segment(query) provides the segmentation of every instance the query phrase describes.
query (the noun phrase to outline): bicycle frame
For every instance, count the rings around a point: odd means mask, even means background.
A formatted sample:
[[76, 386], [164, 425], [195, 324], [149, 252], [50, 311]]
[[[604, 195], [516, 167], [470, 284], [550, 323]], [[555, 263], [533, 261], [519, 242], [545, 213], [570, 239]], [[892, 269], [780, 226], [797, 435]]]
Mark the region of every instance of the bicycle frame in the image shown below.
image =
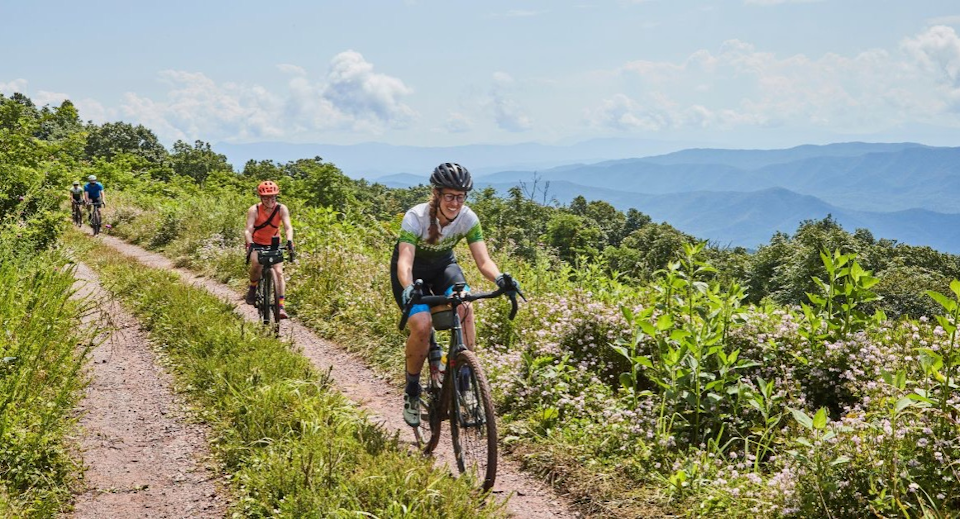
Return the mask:
[[[439, 443], [442, 421], [449, 419], [453, 446], [458, 469], [461, 473], [475, 469], [483, 481], [482, 491], [490, 490], [495, 483], [498, 452], [495, 411], [489, 386], [482, 366], [476, 355], [465, 346], [459, 307], [471, 301], [507, 295], [511, 302], [510, 320], [514, 317], [517, 311], [516, 295], [523, 295], [515, 288], [473, 294], [464, 292], [466, 283], [455, 283], [449, 296], [422, 296], [423, 280], [417, 280], [414, 285], [414, 295], [404, 307], [400, 325], [401, 331], [405, 326], [414, 303], [432, 306], [449, 304], [452, 312], [450, 329], [451, 334], [447, 356], [447, 368], [439, 388], [432, 376], [428, 391], [429, 399], [427, 405], [430, 434], [423, 453], [430, 454]], [[414, 427], [414, 433], [419, 444], [424, 439], [418, 427]], [[463, 367], [469, 367], [468, 371], [461, 373]], [[512, 287], [512, 282], [508, 276], [507, 280]], [[463, 388], [463, 380], [468, 383]]]
[[[273, 285], [272, 290], [275, 294], [278, 283], [279, 274], [274, 267], [282, 262], [284, 252], [290, 250], [284, 246], [279, 246], [278, 238], [269, 248], [258, 250], [257, 259], [261, 266], [261, 276], [257, 286], [258, 302], [258, 312], [264, 325], [269, 325], [271, 313], [274, 321], [274, 331], [279, 337], [279, 315], [274, 302], [266, 301], [269, 297], [261, 297], [261, 289], [265, 283], [265, 278], [270, 280], [266, 282], [267, 286]], [[253, 249], [247, 251], [246, 262], [248, 265]], [[271, 289], [267, 289], [268, 294]]]

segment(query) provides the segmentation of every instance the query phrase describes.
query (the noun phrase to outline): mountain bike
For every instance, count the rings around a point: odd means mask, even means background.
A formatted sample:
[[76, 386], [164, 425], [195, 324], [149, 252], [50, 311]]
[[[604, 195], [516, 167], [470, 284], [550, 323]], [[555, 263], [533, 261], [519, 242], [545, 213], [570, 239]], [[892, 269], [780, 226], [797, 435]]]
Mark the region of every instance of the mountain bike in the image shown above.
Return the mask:
[[[254, 306], [258, 311], [258, 316], [263, 325], [272, 328], [277, 337], [280, 333], [280, 314], [279, 295], [276, 289], [276, 280], [274, 276], [279, 274], [274, 270], [274, 266], [283, 262], [283, 253], [289, 249], [285, 246], [279, 246], [279, 237], [274, 237], [270, 247], [258, 249], [258, 261], [261, 266], [261, 275], [257, 286]], [[249, 266], [250, 259], [253, 249], [247, 251], [246, 262]], [[290, 250], [290, 262], [294, 261], [293, 252]]]
[[[500, 289], [492, 292], [462, 293], [466, 286], [465, 282], [455, 284], [449, 296], [423, 295], [423, 281], [416, 279], [413, 296], [404, 308], [399, 328], [404, 330], [411, 308], [416, 304], [425, 304], [432, 307], [439, 307], [439, 311], [431, 310], [434, 330], [451, 330], [445, 370], [435, 377], [435, 359], [431, 358], [431, 374], [429, 386], [421, 394], [422, 409], [426, 409], [425, 426], [414, 428], [414, 434], [424, 453], [429, 454], [434, 451], [440, 439], [442, 421], [449, 420], [452, 440], [457, 466], [460, 473], [471, 472], [483, 480], [482, 487], [484, 491], [491, 489], [495, 483], [498, 456], [497, 431], [494, 406], [487, 379], [477, 356], [464, 345], [461, 323], [457, 310], [463, 303], [507, 295], [510, 299], [512, 307], [509, 317], [512, 321], [518, 309], [516, 296], [524, 297], [516, 288]], [[508, 286], [513, 286], [512, 278], [504, 274]], [[430, 353], [431, 357], [440, 352], [438, 348]], [[444, 368], [441, 360], [439, 368]]]
[[75, 200], [71, 200], [72, 210], [72, 219], [74, 224], [78, 227], [82, 226], [82, 211], [81, 207], [83, 202], [78, 202]]
[[91, 207], [90, 218], [89, 222], [94, 236], [98, 235], [100, 231], [101, 227], [101, 215], [100, 208], [103, 204], [102, 202], [99, 201], [90, 203]]

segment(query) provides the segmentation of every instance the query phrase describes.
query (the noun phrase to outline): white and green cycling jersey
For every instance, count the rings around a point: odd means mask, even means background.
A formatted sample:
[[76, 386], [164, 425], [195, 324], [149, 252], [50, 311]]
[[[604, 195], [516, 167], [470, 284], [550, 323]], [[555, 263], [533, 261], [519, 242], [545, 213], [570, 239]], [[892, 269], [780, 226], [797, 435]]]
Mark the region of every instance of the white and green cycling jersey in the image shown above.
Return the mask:
[[464, 205], [461, 209], [459, 214], [451, 223], [444, 227], [440, 227], [440, 236], [435, 244], [428, 243], [430, 220], [430, 207], [428, 202], [416, 206], [407, 211], [402, 221], [399, 238], [399, 242], [410, 243], [416, 247], [415, 260], [433, 262], [443, 258], [452, 256], [454, 247], [465, 237], [468, 244], [483, 240], [482, 228], [478, 217], [470, 208]]

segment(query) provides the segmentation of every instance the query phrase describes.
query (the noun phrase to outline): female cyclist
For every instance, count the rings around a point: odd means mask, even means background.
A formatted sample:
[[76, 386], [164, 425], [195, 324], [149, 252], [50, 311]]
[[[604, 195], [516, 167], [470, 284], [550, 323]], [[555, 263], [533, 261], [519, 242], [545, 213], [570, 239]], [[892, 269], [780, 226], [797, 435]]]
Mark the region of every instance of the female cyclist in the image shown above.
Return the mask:
[[[412, 296], [415, 279], [423, 279], [425, 294], [449, 295], [455, 283], [466, 281], [452, 249], [465, 237], [478, 270], [488, 279], [501, 287], [505, 287], [505, 280], [499, 269], [489, 256], [478, 217], [464, 202], [473, 185], [471, 175], [465, 167], [454, 163], [443, 163], [436, 167], [429, 180], [433, 188], [430, 201], [416, 206], [407, 211], [402, 221], [400, 233], [391, 261], [391, 278], [394, 298], [402, 309]], [[413, 427], [420, 426], [420, 374], [428, 351], [432, 328], [431, 311], [426, 305], [416, 305], [411, 309], [407, 325], [410, 331], [406, 345], [406, 384], [403, 416], [407, 424]], [[475, 345], [475, 325], [470, 304], [459, 307], [465, 344], [472, 351]]]

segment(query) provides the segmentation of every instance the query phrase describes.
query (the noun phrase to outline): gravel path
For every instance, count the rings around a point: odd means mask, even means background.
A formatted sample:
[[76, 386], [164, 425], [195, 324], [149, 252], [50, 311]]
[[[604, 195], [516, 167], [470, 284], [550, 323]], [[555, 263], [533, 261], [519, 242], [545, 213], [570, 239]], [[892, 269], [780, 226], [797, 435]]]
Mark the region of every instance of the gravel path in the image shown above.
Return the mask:
[[211, 468], [204, 427], [189, 421], [183, 402], [171, 388], [171, 377], [160, 368], [156, 357], [134, 317], [127, 312], [100, 287], [97, 275], [82, 263], [76, 269], [76, 297], [90, 297], [95, 304], [84, 321], [100, 320], [108, 332], [91, 354], [87, 368], [90, 383], [78, 410], [82, 414], [78, 441], [84, 462], [83, 491], [76, 498], [73, 518], [208, 518], [225, 516], [228, 504], [215, 483], [217, 475]]
[[[371, 419], [382, 424], [389, 431], [400, 431], [400, 439], [408, 439], [413, 444], [413, 435], [402, 419], [402, 391], [385, 382], [363, 363], [360, 358], [319, 337], [294, 319], [283, 322], [281, 333], [285, 339], [291, 340], [320, 372], [332, 368], [332, 377], [338, 389], [346, 396], [361, 405], [370, 415]], [[494, 495], [508, 499], [508, 509], [513, 516], [531, 519], [580, 517], [565, 497], [559, 495], [545, 482], [522, 471], [516, 463], [500, 458]], [[113, 237], [101, 234], [97, 239], [148, 266], [175, 271], [186, 282], [202, 287], [229, 303], [236, 304], [236, 312], [252, 322], [256, 319], [255, 309], [242, 303], [242, 296], [228, 286], [210, 279], [200, 277], [188, 270], [175, 268], [173, 262], [162, 255], [150, 252]], [[436, 457], [437, 463], [454, 466], [452, 448], [449, 440], [441, 440]]]

